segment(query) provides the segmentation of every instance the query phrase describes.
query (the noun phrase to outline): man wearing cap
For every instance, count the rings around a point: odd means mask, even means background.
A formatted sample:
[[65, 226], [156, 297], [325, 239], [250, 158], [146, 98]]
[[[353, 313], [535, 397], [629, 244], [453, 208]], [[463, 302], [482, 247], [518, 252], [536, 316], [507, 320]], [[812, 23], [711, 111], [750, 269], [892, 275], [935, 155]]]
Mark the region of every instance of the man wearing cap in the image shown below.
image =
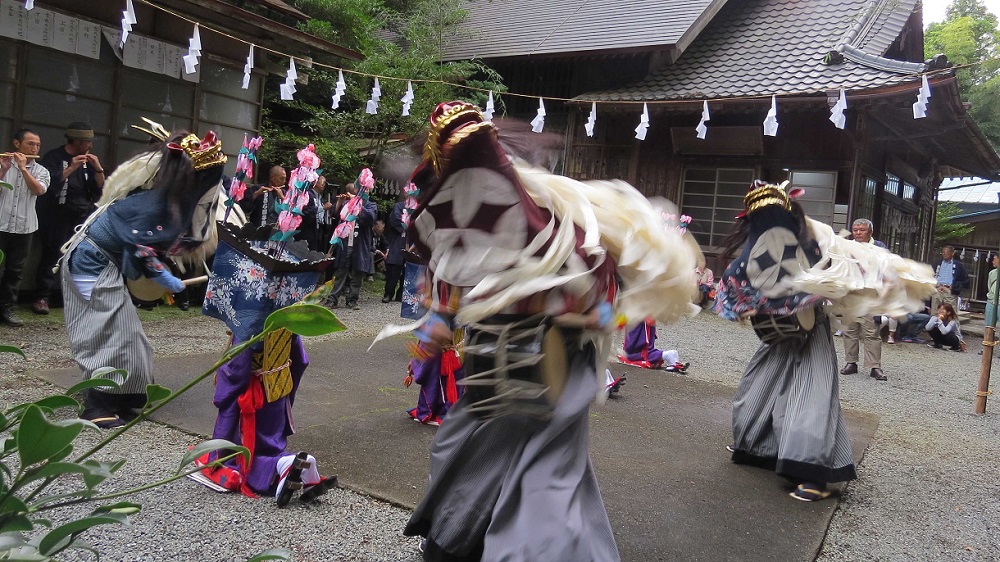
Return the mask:
[[101, 197], [106, 175], [104, 168], [96, 155], [89, 153], [93, 146], [94, 132], [89, 123], [75, 122], [67, 126], [65, 144], [46, 153], [39, 162], [48, 170], [51, 177], [51, 185], [45, 194], [37, 199], [36, 206], [39, 224], [41, 257], [36, 276], [36, 294], [32, 309], [36, 314], [49, 314], [49, 301], [56, 279], [53, 269], [60, 257], [62, 245], [70, 239], [76, 227], [86, 221], [87, 217], [96, 209], [96, 203]]
[[35, 199], [46, 192], [49, 185], [49, 172], [31, 157], [37, 157], [41, 147], [40, 136], [27, 129], [21, 129], [14, 134], [12, 144], [14, 151], [0, 156], [0, 179], [13, 189], [0, 189], [0, 249], [4, 254], [4, 271], [0, 280], [0, 322], [12, 326], [20, 326], [24, 323], [14, 315], [13, 309], [16, 304], [22, 271], [29, 252], [32, 233], [39, 227], [35, 211]]

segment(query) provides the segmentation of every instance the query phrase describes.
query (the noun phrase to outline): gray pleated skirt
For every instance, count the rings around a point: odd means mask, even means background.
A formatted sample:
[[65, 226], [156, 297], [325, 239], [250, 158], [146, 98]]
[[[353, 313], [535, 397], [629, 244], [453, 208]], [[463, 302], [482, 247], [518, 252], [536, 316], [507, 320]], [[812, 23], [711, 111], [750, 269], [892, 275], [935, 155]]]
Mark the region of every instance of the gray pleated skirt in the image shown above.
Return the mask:
[[798, 481], [825, 483], [856, 479], [850, 439], [840, 406], [837, 359], [828, 317], [817, 318], [817, 325], [805, 341], [788, 340], [772, 345], [764, 343], [752, 357], [739, 384], [733, 407], [733, 462], [773, 468], [779, 474]]
[[113, 262], [105, 267], [95, 283], [90, 299], [86, 300], [79, 291], [70, 274], [67, 262], [71, 249], [61, 263], [60, 271], [65, 317], [71, 351], [74, 359], [83, 371], [86, 379], [90, 378], [97, 369], [108, 367], [125, 370], [130, 374], [121, 389], [103, 391], [115, 394], [145, 394], [146, 385], [154, 382], [152, 368], [152, 349], [118, 268]]
[[515, 414], [484, 420], [467, 411], [469, 401], [467, 393], [452, 407], [435, 437], [431, 451], [430, 481], [426, 493], [406, 527], [405, 535], [423, 535], [452, 556], [481, 556], [482, 561], [557, 561], [596, 562], [619, 561], [620, 558], [589, 455], [588, 413], [597, 391], [593, 345], [580, 346], [578, 338], [567, 338], [568, 378], [551, 420], [543, 421]]

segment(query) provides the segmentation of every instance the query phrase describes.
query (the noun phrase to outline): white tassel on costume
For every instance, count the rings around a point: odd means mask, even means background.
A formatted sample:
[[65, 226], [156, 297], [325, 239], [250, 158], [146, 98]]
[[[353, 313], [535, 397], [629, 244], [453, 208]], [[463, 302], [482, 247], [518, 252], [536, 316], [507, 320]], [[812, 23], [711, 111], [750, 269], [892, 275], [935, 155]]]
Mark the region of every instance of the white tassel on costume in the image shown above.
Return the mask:
[[825, 297], [833, 301], [832, 312], [847, 318], [856, 318], [880, 314], [899, 316], [921, 309], [924, 301], [935, 292], [936, 281], [932, 268], [928, 265], [904, 258], [883, 248], [848, 240], [837, 235], [829, 225], [807, 218], [809, 228], [819, 245], [823, 258], [814, 266], [795, 276], [790, 284], [798, 291]]

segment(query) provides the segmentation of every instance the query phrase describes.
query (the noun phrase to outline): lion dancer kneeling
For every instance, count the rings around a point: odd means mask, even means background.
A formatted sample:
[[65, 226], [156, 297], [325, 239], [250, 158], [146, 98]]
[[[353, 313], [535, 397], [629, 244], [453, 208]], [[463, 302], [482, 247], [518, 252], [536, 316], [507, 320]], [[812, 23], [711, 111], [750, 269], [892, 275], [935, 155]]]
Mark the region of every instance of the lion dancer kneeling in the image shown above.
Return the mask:
[[655, 348], [655, 342], [657, 338], [655, 320], [648, 318], [626, 332], [623, 348], [624, 353], [619, 356], [619, 360], [623, 363], [634, 366], [650, 369], [658, 369], [662, 368], [670, 372], [685, 372], [690, 364], [680, 362], [679, 353], [675, 350], [663, 351]]

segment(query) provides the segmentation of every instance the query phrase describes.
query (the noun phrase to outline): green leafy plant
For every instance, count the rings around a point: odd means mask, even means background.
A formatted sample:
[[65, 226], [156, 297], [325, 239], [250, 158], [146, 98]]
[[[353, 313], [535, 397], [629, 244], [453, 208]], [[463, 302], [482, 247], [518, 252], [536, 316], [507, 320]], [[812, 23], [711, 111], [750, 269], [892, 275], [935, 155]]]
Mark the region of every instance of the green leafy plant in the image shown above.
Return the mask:
[[[192, 465], [195, 459], [211, 451], [227, 451], [213, 463], [213, 467], [237, 456], [249, 457], [249, 450], [225, 440], [209, 440], [195, 446], [183, 456], [174, 474], [152, 483], [121, 491], [105, 493], [99, 488], [126, 464], [125, 459], [108, 462], [93, 459], [95, 454], [145, 419], [209, 376], [237, 355], [262, 340], [268, 332], [284, 328], [301, 336], [316, 336], [343, 330], [344, 326], [331, 311], [317, 304], [330, 291], [327, 284], [299, 303], [274, 311], [266, 320], [263, 332], [243, 343], [230, 347], [212, 367], [176, 391], [155, 384], [147, 385], [147, 403], [138, 417], [111, 433], [82, 453], [75, 453], [76, 442], [84, 431], [101, 432], [93, 423], [77, 418], [83, 407], [74, 395], [87, 388], [118, 388], [127, 375], [123, 370], [107, 368], [64, 392], [32, 402], [14, 405], [0, 410], [0, 434], [5, 435], [0, 454], [0, 560], [47, 561], [70, 549], [95, 550], [80, 538], [89, 529], [101, 525], [127, 523], [128, 517], [141, 511], [141, 504], [121, 500], [130, 495], [166, 484], [200, 470]], [[80, 504], [97, 506], [87, 515], [54, 527], [47, 515]], [[289, 551], [277, 548], [250, 558], [251, 562], [290, 559]], [[71, 419], [58, 419], [56, 411], [69, 410], [76, 414]], [[0, 351], [25, 355], [16, 347], [0, 346]], [[57, 481], [61, 490], [52, 493], [51, 488]]]
[[940, 243], [959, 239], [973, 232], [975, 226], [969, 224], [955, 221], [954, 218], [963, 212], [955, 202], [945, 202], [943, 203], [938, 203], [935, 218], [935, 241]]

